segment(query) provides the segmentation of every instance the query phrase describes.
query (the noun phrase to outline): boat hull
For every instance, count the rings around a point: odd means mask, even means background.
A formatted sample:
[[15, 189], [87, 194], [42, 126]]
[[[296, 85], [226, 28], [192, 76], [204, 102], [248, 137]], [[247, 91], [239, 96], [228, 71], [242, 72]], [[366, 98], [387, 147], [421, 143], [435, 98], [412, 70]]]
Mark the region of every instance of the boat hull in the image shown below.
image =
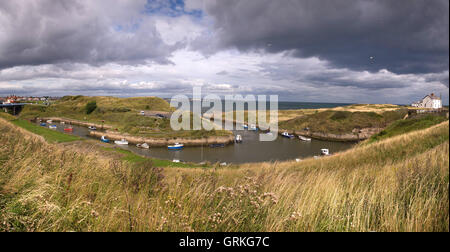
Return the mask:
[[169, 150], [180, 150], [184, 148], [184, 146], [177, 147], [173, 146], [169, 146], [168, 149]]

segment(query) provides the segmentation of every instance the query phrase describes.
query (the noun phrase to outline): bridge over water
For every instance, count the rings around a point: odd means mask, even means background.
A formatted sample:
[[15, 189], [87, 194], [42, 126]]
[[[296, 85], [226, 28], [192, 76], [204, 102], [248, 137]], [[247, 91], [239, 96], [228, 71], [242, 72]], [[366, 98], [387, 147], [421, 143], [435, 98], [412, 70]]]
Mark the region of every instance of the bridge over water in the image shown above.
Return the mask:
[[4, 110], [6, 112], [10, 112], [14, 115], [17, 115], [22, 109], [26, 104], [27, 103], [9, 103], [7, 104], [0, 104], [0, 109]]

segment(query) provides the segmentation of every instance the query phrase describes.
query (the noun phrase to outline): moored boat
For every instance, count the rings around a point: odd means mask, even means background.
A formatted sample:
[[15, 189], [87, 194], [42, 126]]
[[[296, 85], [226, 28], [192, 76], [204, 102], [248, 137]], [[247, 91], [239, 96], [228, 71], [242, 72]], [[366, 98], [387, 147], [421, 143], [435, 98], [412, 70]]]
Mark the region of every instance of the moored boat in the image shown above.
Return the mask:
[[50, 124], [52, 123], [52, 120], [47, 120], [46, 122]]
[[250, 130], [255, 131], [257, 131], [259, 129], [256, 127], [257, 126], [252, 124], [250, 127]]
[[168, 148], [170, 150], [180, 150], [184, 148], [184, 145], [179, 143], [175, 143], [174, 145], [169, 145]]
[[306, 141], [310, 142], [311, 140], [311, 138], [308, 138], [300, 135], [298, 136], [300, 140], [305, 141]]
[[63, 131], [69, 132], [73, 132], [73, 128], [71, 126], [63, 129], [65, 130]]
[[128, 141], [127, 141], [124, 139], [120, 140], [118, 140], [114, 141], [115, 144], [120, 145], [128, 145]]
[[94, 126], [89, 126], [88, 129], [91, 130], [96, 130], [98, 129]]
[[329, 149], [321, 149], [321, 155], [326, 156], [331, 155], [329, 153]]
[[143, 144], [138, 144], [136, 145], [138, 148], [149, 149], [150, 146], [146, 143], [141, 143]]
[[235, 143], [241, 143], [242, 141], [242, 136], [240, 135], [236, 135], [235, 141], [237, 142]]
[[105, 143], [109, 143], [111, 141], [104, 136], [102, 136], [100, 140]]
[[287, 132], [283, 132], [281, 135], [284, 137], [288, 138], [292, 138], [295, 136], [293, 135], [292, 135]]
[[246, 124], [244, 124], [243, 127], [244, 129], [248, 129], [248, 125]]
[[46, 127], [47, 124], [45, 123], [40, 123], [40, 126]]
[[57, 129], [57, 126], [55, 125], [51, 125], [50, 124], [49, 129]]

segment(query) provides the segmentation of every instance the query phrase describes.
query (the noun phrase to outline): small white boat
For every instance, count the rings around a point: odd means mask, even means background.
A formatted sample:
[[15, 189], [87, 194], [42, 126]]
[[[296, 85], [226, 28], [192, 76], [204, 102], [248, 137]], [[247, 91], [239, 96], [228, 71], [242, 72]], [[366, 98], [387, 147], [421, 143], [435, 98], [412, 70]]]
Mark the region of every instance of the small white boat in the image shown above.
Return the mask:
[[296, 162], [300, 162], [303, 161], [299, 158], [295, 159]]
[[287, 132], [283, 132], [281, 135], [284, 137], [288, 138], [292, 138], [295, 136], [293, 135], [292, 135]]
[[170, 150], [181, 150], [184, 146], [185, 145], [178, 143], [173, 144], [175, 145], [169, 145], [168, 148]]
[[63, 121], [61, 121], [60, 124], [64, 125], [66, 123]]
[[247, 124], [243, 124], [243, 128], [246, 129], [248, 129], [248, 125]]
[[101, 139], [101, 141], [105, 143], [109, 143], [111, 141], [104, 136], [102, 136]]
[[89, 126], [88, 129], [91, 130], [96, 130], [98, 129], [94, 126]]
[[115, 144], [120, 145], [128, 145], [128, 141], [127, 141], [124, 139], [123, 139], [119, 141], [118, 140], [114, 141]]
[[300, 135], [298, 136], [300, 140], [305, 141], [306, 141], [310, 142], [311, 140], [311, 138], [308, 138]]
[[180, 163], [181, 161], [177, 159], [175, 159], [171, 162], [176, 163]]
[[227, 163], [226, 162], [222, 162], [221, 164], [220, 162], [220, 166], [227, 166]]
[[47, 120], [46, 122], [50, 124], [51, 122], [52, 124], [52, 120]]
[[329, 149], [321, 149], [321, 155], [325, 156], [330, 155], [329, 153]]
[[149, 149], [149, 145], [146, 143], [141, 143], [143, 144], [138, 144], [136, 145], [138, 148]]
[[253, 125], [250, 126], [250, 130], [255, 131], [257, 131], [257, 129], [256, 125], [251, 124]]
[[237, 142], [235, 143], [241, 143], [242, 141], [242, 136], [240, 135], [236, 135], [235, 141]]
[[57, 126], [55, 125], [51, 125], [50, 124], [49, 129], [57, 129]]

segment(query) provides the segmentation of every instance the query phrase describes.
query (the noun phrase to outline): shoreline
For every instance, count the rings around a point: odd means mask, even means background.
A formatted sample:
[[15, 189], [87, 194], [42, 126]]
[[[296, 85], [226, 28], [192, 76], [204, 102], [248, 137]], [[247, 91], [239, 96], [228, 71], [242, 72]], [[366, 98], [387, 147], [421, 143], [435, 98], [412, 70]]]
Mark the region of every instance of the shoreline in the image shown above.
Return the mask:
[[309, 137], [314, 139], [330, 141], [341, 142], [358, 142], [367, 139], [383, 130], [383, 128], [364, 128], [360, 130], [355, 130], [351, 133], [338, 134], [330, 133], [317, 132], [313, 132], [302, 130], [301, 131], [295, 130], [285, 130], [279, 129], [279, 133], [286, 132], [293, 134], [297, 136], [302, 136]]
[[97, 128], [104, 129], [111, 129], [114, 127], [109, 125], [103, 124], [99, 124], [87, 122], [79, 121], [80, 120], [69, 119], [57, 117], [47, 117], [39, 118], [39, 117], [35, 119], [37, 120], [41, 120], [45, 121], [50, 120], [57, 122], [63, 122], [69, 124], [81, 126], [86, 127], [93, 126]]
[[213, 144], [227, 144], [234, 143], [234, 135], [226, 136], [218, 136], [202, 138], [197, 139], [183, 138], [175, 138], [171, 139], [159, 138], [150, 138], [135, 136], [124, 134], [118, 132], [114, 132], [108, 131], [104, 132], [90, 131], [89, 135], [93, 137], [100, 138], [103, 136], [111, 140], [117, 140], [126, 139], [128, 142], [133, 144], [146, 143], [151, 147], [164, 147], [177, 143], [182, 143], [186, 146], [199, 146]]
[[[86, 127], [93, 126], [98, 128], [108, 130], [105, 132], [95, 132], [91, 131], [90, 135], [99, 138], [103, 135], [112, 140], [117, 140], [126, 139], [131, 143], [136, 144], [145, 142], [151, 146], [156, 147], [165, 146], [179, 142], [183, 142], [187, 146], [198, 146], [212, 144], [227, 144], [234, 143], [234, 135], [226, 136], [219, 136], [195, 139], [187, 138], [177, 138], [173, 139], [159, 138], [150, 138], [130, 135], [117, 132], [107, 132], [114, 127], [110, 125], [104, 125], [57, 117], [44, 117], [42, 118], [37, 118], [45, 121], [48, 120]], [[322, 140], [340, 142], [356, 142], [368, 139], [373, 135], [382, 131], [382, 128], [363, 128], [363, 129], [356, 131], [356, 129], [349, 133], [338, 134], [319, 132], [313, 132], [301, 130], [292, 130], [278, 129], [278, 134], [285, 132], [299, 136], [299, 135], [315, 139]], [[241, 124], [234, 119], [231, 123], [236, 124]], [[227, 121], [222, 120], [222, 124]]]

